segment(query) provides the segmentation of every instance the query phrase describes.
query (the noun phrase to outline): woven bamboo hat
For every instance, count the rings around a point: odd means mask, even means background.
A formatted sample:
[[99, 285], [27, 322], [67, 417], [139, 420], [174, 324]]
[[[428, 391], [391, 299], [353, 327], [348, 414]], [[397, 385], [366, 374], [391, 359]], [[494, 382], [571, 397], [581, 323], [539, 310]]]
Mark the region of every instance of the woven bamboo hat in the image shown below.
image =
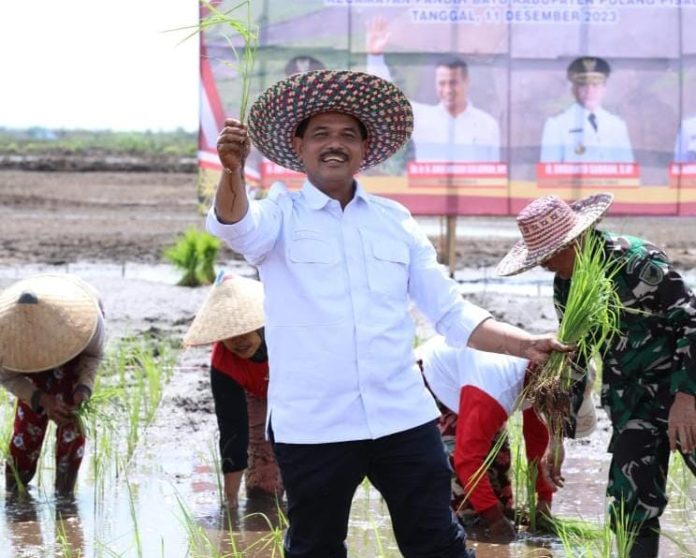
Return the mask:
[[78, 277], [67, 275], [42, 274], [21, 280], [7, 287], [0, 295], [0, 367], [13, 372], [30, 373], [46, 371], [66, 363], [79, 354], [87, 347], [97, 328], [100, 309], [94, 290]]
[[183, 340], [184, 346], [192, 346], [208, 344], [254, 331], [263, 327], [265, 320], [263, 308], [263, 300], [264, 296], [262, 284], [258, 281], [231, 274], [220, 273], [193, 321]]
[[413, 129], [413, 114], [411, 104], [401, 90], [390, 82], [372, 74], [342, 70], [316, 70], [292, 75], [276, 83], [259, 96], [250, 109], [248, 120], [249, 136], [256, 147], [270, 160], [288, 169], [304, 172], [304, 166], [294, 149], [293, 142], [298, 125], [308, 117], [327, 112], [337, 112], [353, 115], [367, 128], [368, 140], [366, 153], [360, 169], [364, 170], [389, 158], [407, 142]]
[[497, 274], [503, 276], [515, 275], [541, 264], [562, 250], [603, 217], [613, 201], [613, 193], [600, 193], [569, 204], [554, 195], [538, 198], [525, 207], [518, 215], [517, 221], [522, 237], [499, 263], [496, 269]]

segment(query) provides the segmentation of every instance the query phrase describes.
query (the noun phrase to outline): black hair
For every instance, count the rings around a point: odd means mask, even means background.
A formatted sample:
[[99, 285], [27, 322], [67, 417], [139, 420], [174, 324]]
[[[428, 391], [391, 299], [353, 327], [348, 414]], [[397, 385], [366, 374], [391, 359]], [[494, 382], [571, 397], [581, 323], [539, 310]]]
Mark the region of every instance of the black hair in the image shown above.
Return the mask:
[[[295, 133], [295, 137], [303, 138], [310, 120], [315, 115], [311, 115], [300, 122], [297, 127]], [[367, 129], [360, 119], [352, 115], [348, 114], [350, 116], [357, 122], [362, 140], [366, 140], [368, 138], [368, 134]]]
[[435, 67], [446, 67], [453, 70], [456, 69], [460, 69], [464, 76], [468, 76], [468, 66], [466, 62], [462, 59], [457, 57], [450, 57], [446, 58], [441, 58], [436, 61]]
[[296, 73], [307, 71], [320, 70], [325, 69], [325, 65], [313, 56], [306, 55], [302, 56], [295, 56], [288, 61], [284, 69], [285, 75], [289, 76]]

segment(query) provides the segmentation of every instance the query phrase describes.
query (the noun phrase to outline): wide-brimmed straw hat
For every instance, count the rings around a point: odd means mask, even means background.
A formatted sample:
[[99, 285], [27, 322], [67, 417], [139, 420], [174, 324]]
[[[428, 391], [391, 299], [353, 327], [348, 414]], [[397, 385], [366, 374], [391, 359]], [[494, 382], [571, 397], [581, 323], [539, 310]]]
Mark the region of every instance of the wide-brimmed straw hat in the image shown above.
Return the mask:
[[270, 160], [289, 169], [304, 173], [304, 165], [292, 146], [297, 126], [308, 117], [325, 112], [338, 112], [352, 115], [366, 127], [368, 135], [367, 149], [360, 169], [364, 170], [387, 159], [402, 147], [410, 137], [413, 127], [413, 114], [411, 104], [401, 90], [390, 82], [372, 74], [342, 70], [316, 70], [293, 75], [280, 81], [266, 90], [252, 105], [248, 119], [249, 136], [256, 147]]
[[258, 281], [231, 274], [224, 274], [220, 273], [210, 290], [183, 339], [184, 346], [193, 346], [207, 344], [252, 332], [263, 327], [265, 321], [263, 309], [263, 285]]
[[517, 221], [522, 237], [498, 264], [496, 271], [498, 275], [507, 276], [520, 273], [543, 263], [566, 247], [586, 230], [596, 224], [604, 215], [613, 201], [613, 193], [599, 193], [569, 204], [556, 195], [547, 196], [534, 200], [518, 214]]
[[45, 274], [27, 278], [16, 282], [0, 293], [0, 368], [14, 372], [29, 373], [45, 371], [62, 365], [78, 355], [87, 347], [97, 328], [100, 310], [95, 291], [80, 279], [69, 275]]

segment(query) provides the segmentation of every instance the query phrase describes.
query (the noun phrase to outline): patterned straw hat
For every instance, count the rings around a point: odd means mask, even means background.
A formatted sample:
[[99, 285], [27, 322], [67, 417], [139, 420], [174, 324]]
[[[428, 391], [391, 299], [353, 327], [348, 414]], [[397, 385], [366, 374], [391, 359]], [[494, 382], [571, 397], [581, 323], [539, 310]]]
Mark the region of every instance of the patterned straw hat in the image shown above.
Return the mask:
[[80, 279], [74, 276], [44, 274], [21, 280], [7, 287], [0, 295], [0, 367], [13, 372], [29, 373], [45, 371], [64, 364], [82, 352], [88, 345], [96, 330], [100, 311], [95, 292]]
[[208, 344], [254, 331], [263, 327], [265, 321], [263, 307], [263, 300], [264, 296], [262, 284], [258, 281], [231, 274], [225, 274], [221, 272], [218, 276], [185, 336], [183, 340], [184, 347]]
[[601, 219], [613, 201], [613, 193], [601, 193], [577, 201], [569, 205], [557, 196], [547, 196], [534, 200], [519, 213], [517, 221], [522, 237], [499, 263], [496, 269], [498, 275], [507, 276], [520, 273], [541, 264], [566, 247], [583, 232]]
[[389, 158], [407, 142], [413, 129], [413, 118], [412, 107], [402, 91], [395, 85], [374, 75], [346, 70], [316, 70], [293, 75], [268, 88], [251, 106], [248, 121], [249, 135], [255, 146], [270, 160], [289, 169], [304, 173], [304, 166], [293, 147], [293, 140], [298, 125], [308, 117], [325, 112], [338, 112], [352, 115], [366, 126], [368, 137], [368, 146], [360, 169], [364, 170]]

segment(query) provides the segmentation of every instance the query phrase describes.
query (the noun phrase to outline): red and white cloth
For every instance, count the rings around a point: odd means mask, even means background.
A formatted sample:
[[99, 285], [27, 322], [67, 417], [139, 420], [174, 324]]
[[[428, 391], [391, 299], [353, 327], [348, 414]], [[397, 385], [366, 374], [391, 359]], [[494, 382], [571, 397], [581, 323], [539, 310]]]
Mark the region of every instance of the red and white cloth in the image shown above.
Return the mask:
[[[509, 416], [520, 407], [528, 361], [524, 359], [466, 348], [455, 349], [447, 345], [443, 337], [437, 335], [416, 349], [417, 356], [422, 362], [423, 372], [429, 387], [437, 399], [457, 416], [454, 455], [454, 466], [461, 484], [467, 487], [469, 481], [483, 463], [498, 433], [504, 426]], [[523, 413], [523, 432], [527, 459], [538, 464], [546, 449], [549, 439], [548, 432], [544, 424], [532, 409], [528, 408]], [[475, 511], [480, 514], [499, 505], [500, 498], [494, 490], [488, 477], [484, 475], [471, 492], [470, 501]], [[536, 487], [538, 501], [552, 501], [552, 488], [545, 483], [539, 469]]]

